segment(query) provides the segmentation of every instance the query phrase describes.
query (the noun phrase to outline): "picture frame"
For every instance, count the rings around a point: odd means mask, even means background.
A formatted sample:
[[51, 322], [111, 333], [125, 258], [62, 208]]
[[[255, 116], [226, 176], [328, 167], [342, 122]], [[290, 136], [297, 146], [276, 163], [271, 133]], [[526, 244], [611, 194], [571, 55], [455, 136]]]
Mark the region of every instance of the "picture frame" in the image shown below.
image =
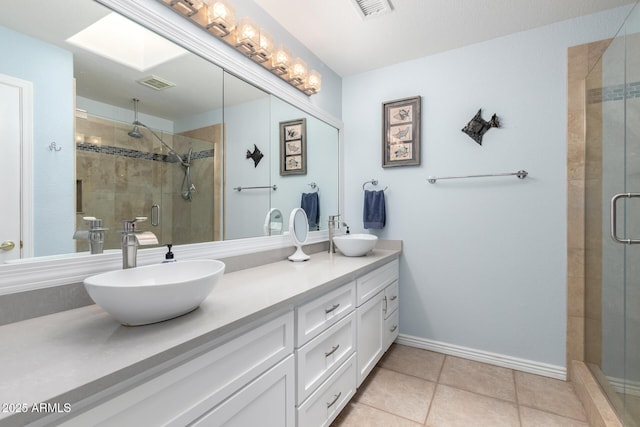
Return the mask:
[[307, 155], [306, 132], [306, 118], [280, 122], [280, 176], [295, 175], [306, 175], [307, 171]]
[[421, 96], [407, 98], [386, 102], [382, 104], [382, 112], [383, 116], [382, 125], [382, 167], [414, 166], [420, 165], [421, 159], [420, 150], [421, 146], [420, 133], [421, 107]]

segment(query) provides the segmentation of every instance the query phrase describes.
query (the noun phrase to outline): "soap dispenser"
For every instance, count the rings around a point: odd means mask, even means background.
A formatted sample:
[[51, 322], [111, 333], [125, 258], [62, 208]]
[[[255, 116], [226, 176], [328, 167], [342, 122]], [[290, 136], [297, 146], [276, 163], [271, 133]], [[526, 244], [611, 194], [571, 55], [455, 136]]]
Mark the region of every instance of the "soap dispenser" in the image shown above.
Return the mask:
[[164, 263], [168, 263], [175, 262], [178, 260], [174, 259], [174, 255], [171, 249], [173, 245], [171, 244], [167, 244], [168, 251], [165, 255], [165, 260], [162, 262]]

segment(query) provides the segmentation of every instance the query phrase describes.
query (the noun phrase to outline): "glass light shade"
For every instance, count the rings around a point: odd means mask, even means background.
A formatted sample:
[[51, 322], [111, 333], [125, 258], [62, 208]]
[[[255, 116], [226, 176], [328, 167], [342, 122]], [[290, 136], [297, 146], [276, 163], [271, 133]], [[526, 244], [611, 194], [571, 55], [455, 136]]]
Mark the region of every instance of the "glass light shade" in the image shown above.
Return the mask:
[[297, 86], [304, 84], [308, 73], [306, 64], [301, 58], [296, 58], [292, 63], [290, 68], [289, 75], [289, 82], [294, 85]]
[[235, 47], [240, 51], [246, 55], [250, 55], [259, 47], [260, 41], [260, 36], [259, 29], [253, 20], [247, 17], [239, 19], [236, 28], [236, 34]]
[[316, 71], [312, 69], [307, 77], [303, 90], [307, 95], [315, 94], [319, 92], [321, 88], [321, 75]]
[[204, 0], [162, 0], [168, 5], [182, 14], [186, 16], [191, 16], [195, 14], [202, 8], [204, 4]]
[[224, 0], [204, 0], [208, 6], [208, 19], [209, 23], [206, 28], [215, 35], [219, 37], [224, 37], [230, 34], [235, 25], [235, 10]]
[[251, 56], [254, 61], [261, 63], [268, 61], [271, 57], [273, 49], [273, 40], [271, 36], [266, 32], [262, 29], [260, 29], [259, 38], [259, 44], [255, 52]]
[[289, 70], [291, 60], [291, 56], [289, 51], [285, 46], [280, 46], [272, 53], [271, 70], [274, 74], [281, 75], [287, 74]]

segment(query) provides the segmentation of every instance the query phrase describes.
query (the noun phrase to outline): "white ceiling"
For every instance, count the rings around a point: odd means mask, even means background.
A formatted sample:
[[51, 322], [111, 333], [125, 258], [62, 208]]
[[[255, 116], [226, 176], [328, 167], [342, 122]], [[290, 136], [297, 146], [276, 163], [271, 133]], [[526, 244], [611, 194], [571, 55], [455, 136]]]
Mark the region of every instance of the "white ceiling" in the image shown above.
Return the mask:
[[448, 50], [457, 48], [568, 19], [636, 2], [634, 0], [389, 0], [394, 10], [389, 14], [362, 19], [356, 10], [352, 0], [254, 0], [262, 8], [333, 70], [343, 77]]

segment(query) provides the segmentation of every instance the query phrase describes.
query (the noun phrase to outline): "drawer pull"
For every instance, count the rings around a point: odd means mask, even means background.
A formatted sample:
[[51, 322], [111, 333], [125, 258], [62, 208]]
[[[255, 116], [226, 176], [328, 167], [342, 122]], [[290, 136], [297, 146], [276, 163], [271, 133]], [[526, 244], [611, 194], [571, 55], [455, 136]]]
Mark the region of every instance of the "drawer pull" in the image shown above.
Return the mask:
[[341, 395], [341, 392], [339, 392], [334, 398], [332, 402], [328, 403], [327, 404], [327, 408], [329, 408], [335, 404], [337, 402]]
[[328, 314], [336, 310], [340, 305], [340, 303], [335, 303], [331, 308], [325, 309], [325, 313]]
[[384, 305], [383, 309], [383, 313], [387, 314], [388, 304], [388, 300], [386, 294], [383, 298]]
[[390, 299], [391, 301], [395, 301], [393, 300], [397, 299], [397, 295], [393, 295], [395, 296], [391, 296]]
[[399, 326], [395, 325], [390, 329], [390, 332], [394, 332], [398, 327]]
[[329, 352], [325, 352], [325, 357], [328, 357], [337, 351], [337, 349], [341, 346], [338, 344], [334, 346]]

